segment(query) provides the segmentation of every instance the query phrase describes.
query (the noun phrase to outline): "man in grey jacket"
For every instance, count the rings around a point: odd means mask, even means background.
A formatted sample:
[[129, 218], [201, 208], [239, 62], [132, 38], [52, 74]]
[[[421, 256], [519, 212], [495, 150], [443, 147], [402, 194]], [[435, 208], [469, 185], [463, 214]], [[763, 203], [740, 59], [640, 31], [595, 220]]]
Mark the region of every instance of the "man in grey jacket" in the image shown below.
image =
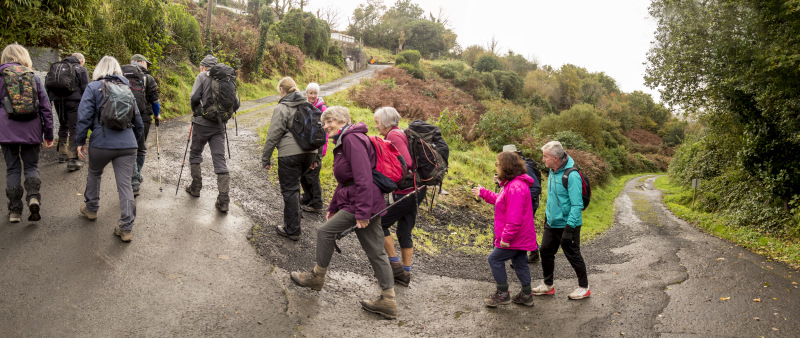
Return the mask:
[[285, 77], [279, 81], [278, 87], [281, 98], [278, 104], [274, 109], [262, 155], [262, 166], [268, 169], [272, 166], [271, 157], [276, 147], [278, 151], [278, 172], [280, 188], [284, 201], [284, 226], [278, 226], [276, 230], [278, 234], [295, 241], [299, 240], [301, 232], [300, 224], [301, 220], [300, 201], [300, 180], [303, 175], [317, 165], [315, 161], [317, 150], [306, 151], [300, 148], [291, 132], [289, 132], [294, 115], [298, 110], [297, 106], [306, 101], [306, 97], [298, 91], [295, 81], [289, 77]]
[[225, 158], [225, 125], [202, 116], [204, 109], [214, 104], [211, 92], [211, 79], [208, 73], [211, 68], [217, 64], [217, 59], [208, 54], [200, 63], [201, 72], [197, 76], [192, 89], [191, 99], [191, 107], [193, 112], [190, 154], [190, 171], [192, 180], [191, 184], [186, 187], [186, 191], [193, 196], [199, 197], [202, 186], [201, 164], [203, 160], [202, 152], [207, 142], [210, 149], [219, 192], [215, 206], [220, 212], [226, 213], [229, 208], [229, 201], [230, 178]]

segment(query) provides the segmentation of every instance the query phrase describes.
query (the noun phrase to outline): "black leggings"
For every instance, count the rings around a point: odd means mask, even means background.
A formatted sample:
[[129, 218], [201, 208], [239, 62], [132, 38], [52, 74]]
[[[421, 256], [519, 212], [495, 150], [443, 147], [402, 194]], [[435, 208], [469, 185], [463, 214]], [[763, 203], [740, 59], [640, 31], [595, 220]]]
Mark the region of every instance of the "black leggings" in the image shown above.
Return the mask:
[[[401, 248], [413, 248], [413, 243], [411, 234], [415, 224], [418, 207], [425, 196], [425, 190], [421, 190], [416, 196], [411, 196], [391, 207], [381, 219], [381, 225], [385, 236], [391, 236], [390, 228], [396, 221], [397, 225], [396, 233]], [[394, 194], [394, 200], [396, 201], [405, 196]]]

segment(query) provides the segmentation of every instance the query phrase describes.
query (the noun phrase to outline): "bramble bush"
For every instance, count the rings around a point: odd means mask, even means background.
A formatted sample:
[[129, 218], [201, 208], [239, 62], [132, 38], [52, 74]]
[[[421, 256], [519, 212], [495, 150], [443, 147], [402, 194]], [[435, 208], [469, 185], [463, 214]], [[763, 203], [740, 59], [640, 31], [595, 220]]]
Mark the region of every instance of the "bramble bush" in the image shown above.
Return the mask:
[[610, 169], [604, 159], [589, 152], [577, 149], [567, 149], [566, 151], [569, 156], [572, 157], [576, 165], [593, 186], [601, 186], [607, 182], [611, 175]]

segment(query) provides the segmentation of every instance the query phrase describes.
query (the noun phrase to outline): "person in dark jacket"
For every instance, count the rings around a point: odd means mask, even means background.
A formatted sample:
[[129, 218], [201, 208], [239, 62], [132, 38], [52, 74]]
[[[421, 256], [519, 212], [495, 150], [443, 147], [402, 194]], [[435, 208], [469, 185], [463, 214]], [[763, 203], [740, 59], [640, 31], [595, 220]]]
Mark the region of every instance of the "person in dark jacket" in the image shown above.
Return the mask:
[[146, 143], [149, 133], [151, 121], [158, 127], [161, 119], [160, 114], [159, 91], [158, 85], [154, 78], [149, 74], [148, 68], [151, 63], [142, 54], [134, 54], [129, 62], [136, 67], [137, 67], [144, 73], [145, 109], [141, 114], [143, 125], [143, 135], [138, 141], [138, 147], [136, 163], [132, 177], [132, 187], [134, 196], [139, 196], [140, 187], [143, 182], [142, 169], [147, 151]]
[[[100, 124], [100, 117], [105, 99], [102, 91], [105, 82], [121, 83], [130, 87], [128, 79], [123, 76], [119, 64], [115, 58], [105, 55], [98, 63], [93, 72], [93, 81], [87, 86], [78, 109], [77, 136], [78, 154], [82, 160], [89, 156], [87, 181], [84, 197], [85, 202], [80, 206], [80, 212], [91, 220], [96, 220], [99, 207], [101, 177], [107, 164], [112, 162], [120, 203], [121, 215], [113, 233], [126, 243], [132, 240], [132, 230], [136, 216], [136, 208], [131, 185], [131, 177], [138, 147], [138, 140], [142, 135], [143, 123], [135, 103], [133, 105], [135, 112], [133, 119], [133, 127], [120, 130], [111, 129]], [[86, 146], [86, 140], [90, 130], [92, 131], [88, 146]]]
[[[24, 189], [27, 193], [26, 199], [30, 213], [28, 221], [40, 221], [40, 206], [41, 198], [40, 191], [41, 181], [38, 167], [39, 155], [43, 138], [48, 148], [53, 146], [53, 119], [49, 100], [41, 80], [38, 76], [34, 75], [35, 83], [38, 93], [38, 117], [28, 121], [16, 121], [9, 118], [4, 104], [0, 104], [0, 144], [7, 168], [6, 176], [7, 180], [6, 193], [8, 199], [9, 219], [11, 223], [20, 222], [23, 206], [22, 201], [23, 189], [21, 182], [23, 171], [25, 176]], [[0, 74], [10, 67], [17, 67], [22, 70], [31, 71], [32, 64], [30, 56], [27, 50], [19, 44], [14, 43], [5, 47], [0, 56]], [[5, 77], [0, 76], [0, 88], [6, 88]], [[3, 89], [0, 99], [7, 95]]]
[[[226, 213], [229, 209], [229, 201], [230, 178], [225, 157], [225, 125], [218, 121], [209, 119], [202, 116], [205, 109], [215, 104], [211, 91], [212, 80], [209, 76], [209, 70], [219, 61], [214, 57], [208, 54], [200, 63], [200, 72], [197, 76], [192, 89], [191, 99], [191, 108], [193, 112], [190, 154], [190, 167], [192, 180], [191, 184], [186, 187], [186, 191], [193, 196], [199, 197], [202, 186], [201, 164], [203, 160], [202, 154], [205, 144], [209, 145], [215, 174], [217, 174], [218, 196], [214, 206], [221, 212]], [[239, 108], [237, 103], [234, 111]]]
[[324, 285], [325, 278], [334, 250], [336, 235], [356, 225], [355, 233], [368, 258], [382, 291], [379, 299], [374, 301], [361, 301], [362, 308], [390, 319], [397, 318], [397, 309], [392, 272], [387, 256], [383, 248], [384, 238], [381, 228], [381, 216], [372, 217], [383, 209], [385, 204], [382, 193], [372, 180], [372, 171], [376, 165], [376, 153], [366, 134], [368, 127], [362, 122], [354, 125], [350, 123], [349, 111], [343, 107], [329, 107], [322, 116], [325, 131], [334, 143], [333, 153], [334, 157], [333, 174], [338, 183], [332, 199], [327, 210], [327, 221], [317, 230], [316, 255], [316, 264], [311, 272], [291, 272], [291, 279], [298, 285], [320, 291]]
[[[323, 146], [318, 149], [315, 161], [314, 169], [310, 170], [301, 177], [300, 184], [303, 191], [300, 201], [301, 209], [306, 212], [317, 213], [321, 212], [323, 207], [322, 198], [322, 191], [319, 177], [321, 169], [322, 158], [326, 155], [328, 143], [326, 142]], [[319, 97], [320, 87], [318, 83], [308, 83], [306, 90], [307, 101], [322, 112], [328, 109], [322, 97]]]
[[89, 78], [88, 71], [83, 66], [85, 63], [85, 57], [80, 53], [74, 53], [70, 56], [66, 57], [61, 60], [73, 66], [77, 76], [76, 91], [67, 91], [60, 89], [48, 89], [49, 97], [53, 102], [58, 118], [59, 124], [57, 150], [59, 154], [59, 163], [67, 162], [67, 171], [75, 171], [81, 169], [81, 163], [78, 159], [76, 137], [76, 128], [78, 107], [85, 89], [89, 82]]
[[278, 87], [281, 98], [273, 112], [262, 154], [261, 165], [269, 171], [272, 164], [270, 160], [276, 147], [278, 151], [278, 175], [281, 192], [284, 202], [284, 224], [276, 228], [277, 234], [295, 241], [299, 240], [301, 232], [300, 186], [301, 177], [307, 172], [316, 168], [320, 164], [315, 161], [317, 154], [317, 150], [306, 151], [300, 147], [289, 129], [292, 124], [292, 120], [300, 104], [306, 102], [306, 97], [298, 91], [295, 81], [289, 77], [285, 77], [279, 81]]

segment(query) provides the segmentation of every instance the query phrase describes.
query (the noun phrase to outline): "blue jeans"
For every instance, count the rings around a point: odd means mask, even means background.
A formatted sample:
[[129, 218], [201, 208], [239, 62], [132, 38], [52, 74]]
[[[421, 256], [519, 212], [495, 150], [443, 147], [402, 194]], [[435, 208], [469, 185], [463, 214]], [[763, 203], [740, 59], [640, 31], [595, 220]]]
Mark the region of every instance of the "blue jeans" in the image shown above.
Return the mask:
[[507, 277], [505, 263], [508, 260], [512, 260], [515, 272], [522, 286], [523, 285], [530, 285], [531, 281], [530, 271], [527, 260], [527, 251], [521, 250], [504, 249], [500, 248], [494, 248], [487, 258], [494, 278], [497, 284], [507, 283]]

